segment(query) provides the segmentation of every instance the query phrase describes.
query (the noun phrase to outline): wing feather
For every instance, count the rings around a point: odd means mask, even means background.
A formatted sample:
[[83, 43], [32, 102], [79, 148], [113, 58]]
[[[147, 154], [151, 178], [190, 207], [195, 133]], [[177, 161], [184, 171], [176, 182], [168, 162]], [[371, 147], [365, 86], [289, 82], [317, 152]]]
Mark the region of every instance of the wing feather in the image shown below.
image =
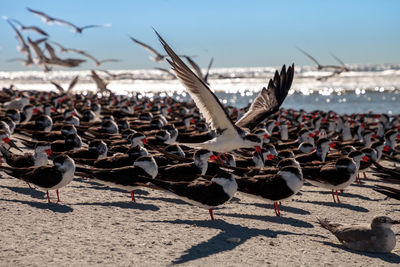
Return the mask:
[[264, 120], [269, 116], [277, 111], [283, 102], [286, 97], [291, 86], [293, 80], [294, 70], [294, 63], [287, 70], [284, 64], [280, 73], [280, 74], [276, 71], [273, 79], [270, 79], [269, 83], [267, 88], [264, 87], [259, 94], [255, 99], [249, 109], [240, 120], [236, 122], [236, 126], [243, 128], [247, 128], [251, 130]]
[[171, 58], [172, 60], [167, 59], [167, 60], [176, 74], [179, 80], [183, 83], [202, 114], [205, 118], [207, 123], [211, 125], [212, 129], [214, 129], [219, 133], [226, 131], [227, 134], [238, 134], [238, 129], [231, 120], [230, 117], [216, 96], [204, 82], [204, 81], [195, 74], [189, 68], [170, 47], [156, 31], [156, 33], [165, 50]]

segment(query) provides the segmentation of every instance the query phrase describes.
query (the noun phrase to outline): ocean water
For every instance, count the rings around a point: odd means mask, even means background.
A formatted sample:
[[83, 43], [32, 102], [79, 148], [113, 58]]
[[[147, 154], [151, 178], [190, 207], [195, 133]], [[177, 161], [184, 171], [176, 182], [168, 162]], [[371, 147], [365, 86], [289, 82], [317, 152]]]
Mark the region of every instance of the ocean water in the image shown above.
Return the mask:
[[[343, 73], [339, 76], [330, 78], [326, 80], [316, 80], [331, 73], [327, 71], [317, 71], [311, 66], [296, 66], [294, 80], [289, 95], [282, 106], [309, 111], [319, 109], [328, 111], [333, 110], [340, 113], [349, 113], [370, 112], [396, 114], [400, 114], [400, 65], [390, 64], [382, 65], [348, 65], [351, 71]], [[211, 70], [209, 80], [211, 87], [223, 104], [241, 107], [248, 105], [256, 96], [261, 89], [268, 84], [269, 79], [272, 78], [277, 67], [261, 67], [257, 68], [216, 68]], [[168, 95], [179, 100], [188, 100], [189, 96], [183, 86], [169, 74], [156, 70], [118, 70], [109, 72], [114, 74], [129, 73], [133, 78], [118, 80], [110, 80], [107, 87], [118, 94], [135, 94], [139, 93], [151, 97]], [[12, 84], [23, 90], [56, 90], [50, 81], [54, 81], [66, 88], [74, 76], [80, 75], [79, 83], [75, 87], [76, 91], [83, 93], [97, 89], [90, 77], [90, 71], [67, 71], [54, 71], [47, 73], [39, 71], [0, 72], [0, 87], [8, 87]], [[108, 78], [107, 74], [97, 71], [101, 77]]]

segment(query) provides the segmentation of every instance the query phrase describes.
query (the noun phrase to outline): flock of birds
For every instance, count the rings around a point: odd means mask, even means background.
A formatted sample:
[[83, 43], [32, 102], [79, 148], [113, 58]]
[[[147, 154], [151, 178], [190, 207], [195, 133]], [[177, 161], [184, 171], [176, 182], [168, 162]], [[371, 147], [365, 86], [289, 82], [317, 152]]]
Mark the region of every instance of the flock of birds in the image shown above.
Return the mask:
[[[73, 68], [79, 66], [87, 60], [80, 58], [60, 58], [53, 46], [54, 44], [58, 49], [58, 53], [73, 53], [84, 57], [94, 62], [97, 67], [109, 62], [118, 62], [121, 60], [112, 58], [99, 60], [90, 53], [84, 50], [73, 48], [68, 48], [57, 42], [49, 40], [50, 35], [38, 26], [27, 26], [15, 19], [4, 16], [3, 17], [15, 32], [19, 45], [17, 48], [18, 51], [25, 55], [25, 58], [13, 58], [9, 59], [10, 62], [21, 61], [26, 68], [34, 64], [41, 68], [46, 73], [52, 71], [53, 67], [60, 67]], [[106, 70], [99, 69], [98, 71], [103, 72], [107, 76], [102, 78], [95, 70], [91, 70], [91, 77], [96, 84], [100, 92], [108, 91], [107, 86], [110, 80], [134, 79], [133, 73], [125, 72], [116, 74]], [[92, 25], [88, 25], [79, 27], [74, 24], [63, 19], [55, 18], [43, 12], [28, 8], [28, 11], [40, 17], [46, 23], [55, 23], [72, 28], [74, 32], [81, 34], [85, 29], [100, 27], [110, 27], [112, 24]], [[201, 69], [197, 63], [193, 60], [193, 56], [182, 55], [189, 63], [199, 77], [202, 77], [207, 84], [210, 69], [213, 63], [214, 58], [211, 58], [206, 74], [203, 74]], [[162, 62], [167, 56], [160, 53], [152, 47], [130, 36], [132, 41], [149, 51], [153, 56], [149, 57], [155, 62]], [[67, 90], [54, 81], [50, 81], [61, 93], [70, 92], [80, 79], [78, 74], [71, 81]], [[30, 32], [38, 33], [42, 38], [33, 40], [28, 35], [27, 41], [21, 32]], [[175, 78], [175, 76], [170, 70], [156, 66], [157, 70], [167, 73], [170, 77]], [[44, 43], [44, 47], [40, 46]]]
[[[156, 33], [167, 55], [163, 55], [132, 37], [132, 40], [155, 54], [155, 61], [167, 60], [176, 76], [187, 90], [193, 101], [180, 102], [169, 97], [126, 96], [113, 94], [93, 70], [92, 74], [101, 94], [72, 94], [72, 89], [78, 78], [74, 79], [66, 90], [60, 86], [58, 93], [52, 92], [20, 91], [4, 88], [1, 93], [0, 151], [6, 165], [1, 165], [1, 170], [11, 176], [45, 190], [50, 203], [49, 190], [55, 190], [59, 201], [59, 189], [69, 184], [76, 176], [95, 181], [111, 187], [122, 188], [130, 192], [132, 201], [136, 201], [134, 191], [138, 187], [167, 191], [188, 202], [208, 209], [212, 220], [214, 219], [213, 209], [229, 201], [237, 192], [274, 203], [275, 215], [280, 216], [279, 205], [299, 192], [305, 181], [319, 187], [331, 190], [333, 201], [340, 203], [339, 192], [355, 182], [361, 183], [359, 174], [371, 168], [379, 178], [391, 183], [400, 184], [400, 168], [383, 167], [379, 162], [384, 159], [394, 163], [400, 161], [399, 133], [400, 117], [383, 114], [362, 114], [340, 115], [333, 111], [326, 112], [319, 110], [308, 113], [303, 110], [284, 109], [280, 107], [287, 95], [293, 81], [294, 65], [282, 67], [261, 91], [250, 106], [244, 108], [224, 107], [208, 86], [207, 76], [197, 71], [193, 72], [180, 57], [191, 57], [177, 55], [161, 36]], [[400, 223], [385, 216], [375, 218], [370, 226], [349, 226], [320, 219], [320, 224], [334, 233], [343, 244], [352, 249], [379, 252], [390, 252], [395, 246], [396, 240], [390, 225]], [[43, 66], [55, 64], [57, 58], [46, 38], [36, 41], [28, 39], [29, 47], [33, 49]], [[47, 20], [70, 26], [80, 33], [85, 29], [101, 25], [78, 27], [63, 20], [53, 18], [41, 12], [27, 9]], [[400, 188], [378, 185], [374, 190], [400, 201]], [[15, 138], [33, 153], [13, 153], [11, 149], [22, 151], [16, 144]], [[51, 58], [45, 57], [38, 45], [43, 41]], [[23, 39], [14, 25], [15, 20], [7, 19], [19, 37]], [[61, 61], [79, 65], [81, 60], [69, 59]], [[20, 23], [20, 27], [41, 32], [34, 27], [25, 27]], [[57, 44], [62, 49], [69, 50]]]

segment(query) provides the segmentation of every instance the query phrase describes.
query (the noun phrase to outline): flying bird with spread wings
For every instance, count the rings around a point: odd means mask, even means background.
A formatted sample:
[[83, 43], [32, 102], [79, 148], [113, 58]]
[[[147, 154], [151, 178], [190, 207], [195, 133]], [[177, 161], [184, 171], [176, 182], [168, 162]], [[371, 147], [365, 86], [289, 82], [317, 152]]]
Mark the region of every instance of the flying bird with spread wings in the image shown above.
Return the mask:
[[88, 25], [81, 27], [79, 27], [72, 23], [65, 20], [52, 17], [43, 12], [31, 9], [32, 8], [27, 8], [28, 11], [37, 15], [46, 23], [50, 23], [54, 22], [59, 24], [67, 26], [72, 27], [73, 30], [78, 33], [82, 33], [85, 29], [101, 27], [109, 27], [112, 25], [110, 24], [92, 25]]
[[232, 121], [230, 117], [216, 96], [202, 79], [197, 76], [179, 57], [159, 34], [155, 31], [159, 39], [165, 50], [171, 59], [167, 59], [176, 75], [186, 88], [206, 121], [217, 134], [216, 137], [206, 142], [193, 144], [183, 144], [190, 147], [203, 148], [213, 151], [223, 153], [242, 148], [249, 148], [254, 147], [259, 153], [262, 140], [256, 135], [248, 132], [255, 128], [258, 124], [265, 120], [268, 116], [277, 111], [287, 95], [292, 83], [294, 72], [294, 64], [287, 69], [283, 66], [280, 74], [276, 72], [273, 80], [271, 79], [267, 88], [263, 89], [252, 104], [249, 111], [235, 125]]
[[97, 67], [104, 63], [109, 62], [119, 62], [119, 60], [117, 59], [109, 59], [99, 60], [87, 52], [83, 50], [80, 50], [72, 48], [66, 48], [57, 42], [51, 41], [51, 43], [56, 45], [61, 53], [67, 52], [71, 52], [79, 54], [88, 58], [94, 61]]

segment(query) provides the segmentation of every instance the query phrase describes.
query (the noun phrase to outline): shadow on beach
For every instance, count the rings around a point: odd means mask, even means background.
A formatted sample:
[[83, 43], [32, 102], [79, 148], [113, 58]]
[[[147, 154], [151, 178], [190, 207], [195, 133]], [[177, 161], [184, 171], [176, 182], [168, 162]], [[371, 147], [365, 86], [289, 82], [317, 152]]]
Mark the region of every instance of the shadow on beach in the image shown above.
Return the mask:
[[28, 201], [20, 200], [0, 199], [0, 201], [12, 202], [29, 205], [29, 206], [40, 209], [53, 211], [54, 212], [61, 213], [65, 213], [72, 212], [73, 210], [73, 208], [69, 207], [69, 206], [58, 203], [49, 203]]
[[[250, 228], [239, 225], [229, 223], [222, 220], [167, 220], [163, 221], [147, 221], [153, 223], [166, 223], [182, 225], [186, 225], [221, 230], [217, 235], [188, 249], [183, 252], [183, 255], [173, 261], [172, 264], [179, 264], [203, 258], [223, 252], [232, 250], [244, 243], [251, 238], [260, 236], [268, 238], [276, 238], [280, 235], [303, 235], [301, 234], [295, 233], [288, 231], [276, 231], [265, 229]], [[228, 241], [232, 238], [238, 238], [236, 242]]]
[[151, 204], [137, 203], [131, 202], [133, 201], [125, 201], [105, 202], [90, 202], [76, 203], [73, 205], [90, 206], [96, 206], [113, 207], [117, 207], [123, 209], [132, 209], [145, 210], [158, 211], [159, 207], [156, 206]]
[[347, 248], [342, 245], [333, 243], [328, 241], [318, 241], [325, 245], [344, 250], [348, 252], [373, 258], [378, 258], [386, 262], [399, 264], [400, 262], [400, 256], [394, 253], [374, 253], [366, 252], [351, 250]]
[[27, 195], [33, 198], [38, 199], [45, 199], [45, 192], [41, 191], [38, 190], [32, 187], [33, 188], [29, 188], [27, 184], [26, 187], [20, 187], [6, 186], [0, 185], [0, 187], [8, 189], [16, 193], [21, 194]]

